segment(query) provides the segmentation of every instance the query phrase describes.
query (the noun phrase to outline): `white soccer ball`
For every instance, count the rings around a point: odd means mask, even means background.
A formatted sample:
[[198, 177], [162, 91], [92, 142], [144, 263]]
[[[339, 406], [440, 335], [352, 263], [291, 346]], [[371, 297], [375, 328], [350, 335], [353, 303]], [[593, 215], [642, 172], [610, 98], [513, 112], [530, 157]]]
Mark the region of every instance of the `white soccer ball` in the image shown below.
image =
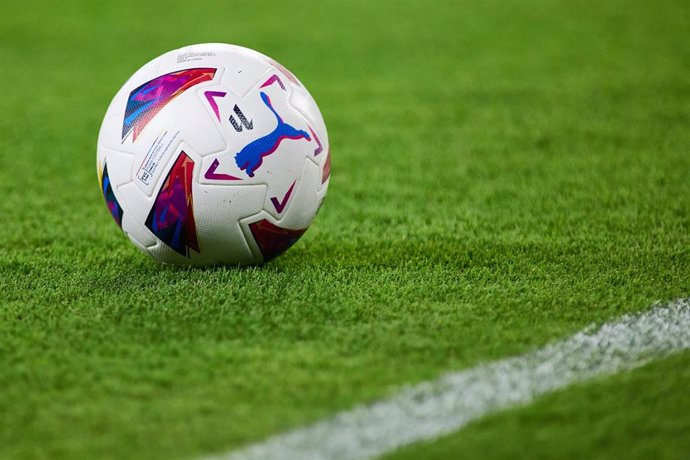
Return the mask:
[[102, 124], [98, 140], [97, 161], [100, 184], [110, 212], [127, 237], [139, 248], [161, 262], [176, 264], [258, 264], [275, 258], [296, 242], [309, 226], [323, 201], [329, 184], [330, 166], [329, 140], [324, 121], [314, 100], [298, 79], [280, 64], [254, 50], [225, 44], [199, 44], [168, 52], [145, 65], [128, 80], [111, 102]]

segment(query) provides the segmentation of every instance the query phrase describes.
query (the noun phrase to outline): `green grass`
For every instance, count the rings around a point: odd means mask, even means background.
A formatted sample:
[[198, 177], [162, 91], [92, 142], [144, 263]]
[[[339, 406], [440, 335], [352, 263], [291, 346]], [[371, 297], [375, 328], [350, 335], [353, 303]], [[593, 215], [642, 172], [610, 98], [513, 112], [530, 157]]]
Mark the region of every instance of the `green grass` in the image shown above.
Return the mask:
[[[0, 197], [0, 458], [190, 458], [203, 453], [225, 451], [390, 393], [405, 384], [528, 350], [587, 326], [690, 293], [690, 42], [686, 38], [690, 14], [686, 1], [482, 1], [198, 2], [0, 1]], [[155, 264], [124, 239], [108, 215], [96, 180], [95, 145], [100, 121], [115, 90], [143, 63], [171, 48], [211, 40], [258, 48], [295, 72], [316, 97], [329, 127], [334, 170], [326, 203], [307, 235], [284, 256], [262, 268], [173, 269]], [[687, 405], [686, 354], [632, 373], [564, 391], [530, 407], [490, 418], [435, 446], [440, 459], [494, 443], [495, 457], [505, 454], [511, 440], [544, 434], [543, 456], [613, 458], [617, 452], [663, 452], [672, 459], [687, 454], [687, 439], [677, 429], [690, 423], [690, 410], [674, 413], [675, 424], [666, 421], [675, 401]], [[651, 434], [639, 451], [625, 427], [642, 417]], [[662, 411], [643, 396], [620, 405], [619, 384], [626, 394], [660, 395]], [[556, 442], [567, 433], [580, 444]]]

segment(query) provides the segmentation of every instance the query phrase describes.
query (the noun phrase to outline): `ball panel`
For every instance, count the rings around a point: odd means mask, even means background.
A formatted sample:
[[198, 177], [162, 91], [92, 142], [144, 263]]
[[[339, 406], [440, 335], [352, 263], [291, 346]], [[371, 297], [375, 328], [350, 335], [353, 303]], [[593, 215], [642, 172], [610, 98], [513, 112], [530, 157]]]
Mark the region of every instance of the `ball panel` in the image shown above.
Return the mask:
[[[103, 147], [114, 151], [118, 151], [122, 153], [133, 154], [128, 148], [123, 146], [120, 137], [122, 121], [122, 115], [112, 114], [113, 111], [109, 110], [101, 126], [98, 141], [98, 148]], [[99, 152], [98, 162], [102, 164], [102, 159]]]
[[157, 241], [153, 234], [145, 227], [145, 222], [153, 202], [153, 197], [148, 197], [142, 193], [131, 180], [129, 183], [122, 185], [117, 188], [117, 192], [121, 203], [124, 209], [124, 214], [122, 224], [123, 231], [132, 239], [136, 239], [140, 246], [145, 247], [153, 246]]
[[132, 154], [122, 151], [110, 149], [106, 147], [101, 146], [98, 148], [99, 156], [99, 166], [102, 171], [107, 165], [109, 176], [114, 188], [117, 188], [124, 184], [132, 181], [131, 177], [131, 173], [134, 157]]
[[308, 158], [303, 161], [303, 171], [300, 179], [297, 183], [294, 192], [293, 202], [285, 211], [276, 222], [282, 227], [288, 229], [304, 229], [308, 227], [315, 216], [319, 203], [319, 198], [317, 192], [317, 188], [320, 182], [321, 176], [320, 169]]
[[131, 136], [131, 141], [135, 142], [139, 134], [156, 115], [178, 97], [190, 89], [203, 83], [214, 80], [217, 71], [216, 67], [194, 67], [186, 69], [176, 70], [159, 76], [138, 86], [131, 91], [127, 98], [121, 134], [121, 139], [123, 143], [127, 137]]
[[199, 155], [226, 150], [226, 142], [208, 115], [197, 95], [191, 93], [180, 96], [174, 106], [166, 107], [157, 115], [129, 148], [135, 153], [135, 168], [133, 172], [133, 179], [137, 185], [146, 195], [151, 195], [157, 187], [165, 170], [165, 166], [176, 156], [181, 148], [185, 147]]
[[[301, 116], [305, 118], [317, 135], [323, 148], [323, 151], [326, 151], [330, 145], [324, 120], [319, 109], [314, 100], [306, 89], [302, 87], [295, 87], [291, 92], [289, 102], [292, 108], [298, 112]], [[318, 153], [315, 157], [319, 157]]]
[[210, 253], [221, 262], [231, 264], [248, 264], [257, 262], [256, 255], [251, 249], [243, 233], [239, 222], [249, 216], [256, 215], [261, 209], [265, 198], [267, 186], [263, 185], [219, 186], [196, 184], [194, 188], [196, 222], [200, 237], [200, 244], [202, 253]]

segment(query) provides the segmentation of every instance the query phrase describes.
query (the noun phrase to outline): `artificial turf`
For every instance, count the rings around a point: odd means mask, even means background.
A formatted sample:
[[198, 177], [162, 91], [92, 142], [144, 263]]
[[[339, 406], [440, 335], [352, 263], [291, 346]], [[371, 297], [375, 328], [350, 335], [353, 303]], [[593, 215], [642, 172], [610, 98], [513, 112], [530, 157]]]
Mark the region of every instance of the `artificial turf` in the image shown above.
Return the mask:
[[[511, 0], [284, 2], [109, 2], [0, 1], [0, 197], [0, 458], [186, 458], [228, 450], [393, 392], [402, 385], [531, 349], [590, 325], [690, 293], [690, 42], [686, 38], [690, 13], [686, 2]], [[328, 126], [334, 163], [327, 200], [307, 235], [284, 256], [261, 268], [178, 269], [157, 265], [130, 244], [108, 216], [96, 179], [95, 143], [102, 116], [113, 94], [140, 65], [170, 49], [198, 42], [229, 42], [257, 49], [291, 68], [315, 95]], [[530, 423], [514, 426], [520, 411], [492, 417], [467, 429], [479, 439], [506, 445], [532, 428], [556, 439], [565, 432], [582, 441], [574, 450], [559, 442], [543, 444], [553, 456], [610, 457], [638, 440], [606, 427], [643, 417], [653, 433], [644, 448], [662, 448], [670, 459], [687, 454], [687, 439], [675, 428], [688, 425], [690, 410], [674, 414], [677, 425], [667, 423], [668, 413], [640, 398], [616, 404], [618, 383], [626, 392], [657, 394], [653, 386], [687, 381], [687, 354], [644, 369], [550, 396], [564, 412], [588, 419], [586, 423], [569, 423], [544, 402], [523, 410]], [[446, 459], [473, 447], [463, 442], [439, 441], [436, 456]], [[670, 384], [661, 401], [671, 408], [674, 398], [688, 403], [684, 384]], [[592, 443], [591, 429], [602, 437]]]

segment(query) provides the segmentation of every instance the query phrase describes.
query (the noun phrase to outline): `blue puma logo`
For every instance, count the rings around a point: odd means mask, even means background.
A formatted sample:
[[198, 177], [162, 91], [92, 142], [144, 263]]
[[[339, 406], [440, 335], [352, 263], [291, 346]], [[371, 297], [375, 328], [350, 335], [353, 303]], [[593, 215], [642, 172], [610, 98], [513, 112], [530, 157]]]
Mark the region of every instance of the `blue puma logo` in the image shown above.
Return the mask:
[[245, 170], [249, 177], [253, 177], [255, 172], [261, 165], [264, 157], [273, 153], [284, 139], [306, 139], [311, 142], [311, 136], [305, 131], [299, 130], [284, 122], [272, 106], [270, 99], [266, 93], [262, 92], [260, 94], [263, 101], [275, 116], [277, 120], [277, 126], [272, 132], [246, 145], [240, 152], [235, 155], [235, 160], [237, 165], [241, 170]]

